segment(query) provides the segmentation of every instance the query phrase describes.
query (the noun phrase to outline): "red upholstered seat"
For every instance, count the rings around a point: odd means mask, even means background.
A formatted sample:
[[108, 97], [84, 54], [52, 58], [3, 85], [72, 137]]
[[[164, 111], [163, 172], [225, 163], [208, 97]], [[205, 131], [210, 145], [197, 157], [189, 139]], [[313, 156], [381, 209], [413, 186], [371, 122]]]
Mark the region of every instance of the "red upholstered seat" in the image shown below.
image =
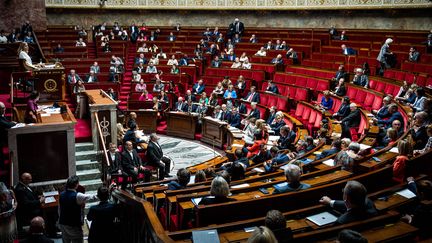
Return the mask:
[[317, 80], [317, 82], [316, 89], [314, 90], [321, 91], [328, 90], [329, 88], [329, 82], [327, 81], [321, 80]]
[[274, 95], [269, 95], [268, 100], [267, 107], [276, 106], [277, 106], [278, 99], [279, 98]]
[[273, 78], [273, 80], [274, 82], [283, 83], [285, 82], [285, 75], [281, 73], [276, 73]]
[[305, 106], [303, 104], [299, 103], [298, 102], [294, 115], [296, 118], [300, 118], [302, 116]]
[[350, 99], [351, 100], [355, 100], [355, 99], [358, 89], [352, 86], [348, 86], [350, 87], [347, 87], [347, 95]]
[[386, 84], [386, 83], [379, 81], [377, 81], [376, 87], [377, 88], [373, 89], [379, 92], [383, 92], [385, 90]]
[[394, 88], [394, 85], [389, 84], [387, 85], [386, 86], [384, 92], [386, 94], [393, 94], [395, 86]]
[[334, 99], [333, 111], [334, 112], [338, 111], [342, 103], [340, 99]]
[[305, 106], [304, 110], [301, 116], [301, 119], [303, 122], [308, 121], [309, 115], [310, 117], [311, 111], [312, 109], [309, 107]]
[[261, 93], [263, 94], [260, 94], [260, 104], [264, 106], [268, 106], [268, 101], [270, 97], [271, 96], [265, 93]]
[[309, 124], [314, 124], [315, 122], [315, 120], [317, 116], [317, 111], [313, 109], [310, 114], [309, 119], [307, 122]]
[[395, 75], [394, 79], [402, 81], [405, 80], [406, 73], [402, 71], [395, 71]]
[[276, 105], [277, 106], [277, 110], [286, 111], [288, 111], [288, 103], [287, 99], [279, 98], [278, 97], [278, 101]]
[[312, 89], [312, 90], [316, 90], [317, 82], [318, 81], [314, 78], [308, 78], [307, 81], [306, 87]]
[[359, 88], [355, 97], [355, 101], [359, 104], [363, 105], [367, 94], [367, 92]]
[[374, 90], [376, 90], [377, 82], [377, 81], [373, 79], [369, 79], [369, 87]]
[[386, 70], [384, 73], [384, 77], [389, 78], [394, 78], [395, 74], [394, 70]]
[[289, 94], [289, 98], [295, 99], [297, 91], [297, 87], [291, 86], [290, 85]]
[[432, 86], [432, 76], [428, 77], [426, 81], [425, 86]]
[[426, 86], [427, 76], [425, 75], [418, 75], [416, 78], [416, 84], [422, 87]]
[[294, 97], [295, 97], [295, 100], [300, 101], [308, 101], [308, 90], [301, 88], [297, 88], [297, 91]]
[[295, 85], [302, 87], [306, 87], [307, 82], [307, 78], [306, 77], [302, 77], [298, 76], [297, 78], [296, 76], [296, 80]]
[[375, 98], [372, 105], [371, 110], [379, 110], [382, 105], [382, 100], [384, 99], [380, 96], [375, 96]]
[[372, 106], [375, 99], [375, 94], [371, 93], [372, 92], [367, 92], [366, 97], [364, 101], [364, 108], [370, 110]]

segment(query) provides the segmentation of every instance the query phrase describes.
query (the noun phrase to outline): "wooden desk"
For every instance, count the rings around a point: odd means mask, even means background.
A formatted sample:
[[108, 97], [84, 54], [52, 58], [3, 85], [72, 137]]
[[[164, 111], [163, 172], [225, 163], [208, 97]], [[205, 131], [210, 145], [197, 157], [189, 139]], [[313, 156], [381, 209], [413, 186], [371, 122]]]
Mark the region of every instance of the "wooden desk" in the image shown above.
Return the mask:
[[93, 143], [95, 147], [95, 150], [99, 150], [101, 147], [100, 143], [102, 142], [99, 138], [97, 125], [96, 122], [96, 115], [98, 116], [102, 132], [103, 133], [105, 146], [107, 147], [110, 142], [117, 144], [117, 102], [112, 99], [102, 90], [97, 89], [95, 90], [87, 90], [83, 93], [87, 96], [88, 101], [89, 109], [91, 116], [92, 138]]
[[195, 139], [195, 134], [198, 121], [198, 115], [192, 114], [193, 113], [177, 112], [168, 112], [167, 114], [166, 112], [167, 118], [167, 134], [171, 136], [176, 136], [185, 138], [190, 139]]
[[225, 140], [225, 131], [228, 123], [220, 121], [207, 116], [202, 119], [202, 136], [201, 141], [205, 142], [206, 143], [214, 145], [220, 148], [222, 148], [224, 144]]
[[[51, 114], [48, 116], [42, 115], [44, 111], [39, 112], [38, 119], [40, 122], [35, 124], [11, 129], [8, 132], [9, 149], [11, 154], [13, 177], [13, 184], [17, 183], [19, 179], [19, 175], [24, 172], [31, 172], [33, 176], [33, 181], [35, 185], [44, 185], [56, 183], [62, 183], [70, 176], [75, 174], [75, 141], [74, 128], [76, 121], [73, 115], [66, 105], [66, 112], [62, 114]], [[60, 106], [65, 103], [59, 103]]]

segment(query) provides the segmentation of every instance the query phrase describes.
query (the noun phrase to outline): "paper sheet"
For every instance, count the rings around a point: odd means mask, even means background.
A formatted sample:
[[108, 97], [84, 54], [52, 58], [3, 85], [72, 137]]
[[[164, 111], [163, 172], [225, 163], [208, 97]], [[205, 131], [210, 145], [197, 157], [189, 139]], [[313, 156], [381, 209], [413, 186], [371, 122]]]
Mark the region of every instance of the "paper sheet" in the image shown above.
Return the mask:
[[263, 173], [265, 171], [260, 168], [254, 168], [251, 170], [259, 173]]
[[399, 153], [399, 152], [397, 147], [393, 147], [393, 148], [388, 151], [394, 153]]
[[56, 200], [55, 198], [51, 196], [52, 197], [46, 197], [44, 203], [45, 201], [45, 205], [46, 204], [52, 203], [57, 201]]
[[371, 148], [371, 146], [363, 144], [360, 144], [360, 149], [361, 151], [364, 150]]
[[58, 191], [50, 191], [48, 192], [43, 192], [43, 196], [45, 197], [49, 197], [59, 195]]
[[248, 187], [251, 186], [247, 183], [244, 183], [242, 184], [231, 186], [231, 189], [235, 189]]
[[406, 198], [409, 199], [416, 197], [416, 196], [413, 192], [408, 189], [405, 189], [396, 193], [397, 194]]
[[328, 166], [334, 166], [334, 159], [329, 159], [324, 161], [323, 160], [323, 164], [327, 165]]

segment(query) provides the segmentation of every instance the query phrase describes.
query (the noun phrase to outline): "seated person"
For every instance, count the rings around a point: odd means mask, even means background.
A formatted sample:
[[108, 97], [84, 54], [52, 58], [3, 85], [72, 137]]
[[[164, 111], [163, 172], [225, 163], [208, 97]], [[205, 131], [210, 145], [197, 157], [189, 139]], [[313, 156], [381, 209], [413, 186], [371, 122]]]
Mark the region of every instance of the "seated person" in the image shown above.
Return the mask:
[[349, 107], [350, 107], [350, 112], [346, 117], [339, 121], [334, 121], [334, 123], [341, 124], [342, 134], [341, 132], [341, 137], [344, 138], [346, 137], [351, 138], [350, 129], [352, 128], [356, 128], [359, 126], [361, 119], [361, 112], [360, 110], [355, 103], [351, 103]]
[[382, 107], [378, 110], [372, 110], [372, 113], [379, 119], [385, 119], [389, 117], [388, 110], [390, 104], [392, 100], [393, 99], [389, 96], [384, 96], [382, 103], [383, 101]]
[[387, 118], [383, 119], [377, 118], [379, 119], [374, 118], [373, 120], [379, 125], [385, 128], [386, 129], [391, 127], [393, 122], [393, 121], [397, 120], [401, 122], [401, 126], [404, 127], [403, 120], [403, 118], [401, 114], [398, 110], [398, 105], [393, 103], [389, 105], [388, 104]]
[[250, 102], [254, 102], [259, 103], [260, 101], [260, 95], [257, 91], [256, 93], [256, 88], [255, 86], [251, 86], [250, 91], [245, 97], [243, 100]]
[[295, 152], [291, 152], [287, 154], [290, 159], [296, 159], [302, 156], [307, 152], [306, 149], [308, 145], [307, 145], [306, 141], [300, 139], [295, 146]]
[[420, 57], [420, 53], [417, 51], [415, 47], [410, 47], [409, 56], [408, 61], [411, 62], [418, 62], [420, 58], [418, 57]]
[[260, 131], [256, 131], [254, 135], [254, 143], [250, 146], [245, 146], [243, 149], [246, 154], [247, 152], [247, 158], [250, 158], [255, 155], [259, 152], [260, 146], [261, 144], [265, 143], [265, 142], [262, 137], [262, 133]]
[[222, 60], [220, 60], [218, 56], [215, 56], [211, 63], [211, 67], [216, 68], [218, 68], [222, 66]]
[[279, 92], [278, 88], [275, 83], [271, 80], [269, 80], [268, 85], [266, 89], [267, 92], [270, 92], [275, 94], [279, 94]]
[[150, 94], [147, 90], [143, 90], [143, 91], [138, 100], [141, 101], [145, 101], [152, 100], [153, 98], [152, 94]]
[[83, 40], [83, 38], [79, 38], [77, 42], [76, 40], [76, 45], [74, 46], [79, 47], [86, 47], [86, 44]]
[[345, 229], [338, 233], [337, 242], [342, 243], [368, 243], [368, 240], [359, 233], [355, 231], [349, 229]]
[[286, 56], [287, 59], [291, 59], [293, 60], [293, 64], [297, 64], [299, 63], [298, 59], [298, 55], [296, 51], [293, 50], [293, 48], [291, 48], [287, 51]]
[[176, 102], [175, 107], [175, 111], [182, 112], [187, 112], [188, 108], [186, 103], [183, 101], [183, 97], [179, 97], [178, 100], [178, 102]]
[[273, 141], [273, 145], [277, 146], [280, 149], [289, 149], [292, 147], [292, 143], [295, 141], [296, 137], [296, 133], [294, 131], [293, 132], [289, 126], [284, 126], [280, 128], [280, 137], [277, 141]]
[[341, 106], [340, 106], [338, 111], [332, 115], [334, 118], [338, 119], [342, 119], [349, 115], [350, 113], [350, 101], [349, 97], [345, 97], [342, 99], [342, 103]]
[[150, 73], [154, 74], [157, 73], [157, 69], [153, 62], [149, 62], [149, 64], [146, 69], [145, 73]]
[[252, 66], [252, 65], [249, 61], [248, 59], [246, 60], [242, 63], [241, 69], [245, 69], [250, 70]]
[[268, 160], [272, 159], [272, 155], [270, 151], [270, 150], [267, 149], [267, 145], [265, 144], [261, 144], [260, 147], [259, 152], [250, 159], [254, 164], [257, 164], [262, 163]]
[[347, 91], [346, 89], [345, 82], [344, 78], [340, 78], [337, 84], [337, 85], [332, 93], [334, 95], [341, 96], [345, 96]]
[[221, 176], [216, 176], [213, 180], [211, 184], [210, 195], [212, 196], [202, 198], [202, 199], [199, 203], [199, 205], [208, 205], [222, 203], [226, 202], [235, 201], [235, 199], [227, 197], [230, 193], [229, 186], [225, 179]]
[[135, 88], [135, 92], [144, 92], [142, 91], [146, 90], [146, 84], [145, 84], [143, 79], [142, 78], [139, 82], [139, 83], [136, 84]]
[[144, 173], [144, 181], [146, 182], [150, 181], [151, 174], [150, 171], [145, 168], [140, 157], [136, 151], [133, 147], [133, 143], [130, 141], [126, 140], [125, 145], [125, 149], [122, 153], [122, 167], [126, 173], [130, 176], [132, 176], [133, 180], [135, 181], [137, 180], [140, 173]]
[[271, 62], [272, 64], [281, 65], [284, 63], [282, 57], [282, 56], [283, 55], [279, 54], [274, 58], [273, 58]]
[[235, 107], [234, 106], [231, 110], [231, 115], [230, 113], [228, 121], [231, 128], [232, 127], [240, 128], [241, 122], [241, 117], [239, 113], [238, 114], [238, 109]]
[[356, 55], [356, 51], [353, 48], [349, 47], [348, 47], [344, 44], [341, 45], [342, 53], [344, 55], [349, 55], [347, 56]]
[[338, 218], [336, 222], [340, 224], [344, 224], [361, 220], [367, 219], [376, 215], [377, 211], [374, 204], [367, 196], [367, 192], [365, 187], [360, 183], [356, 181], [348, 181], [343, 191], [343, 197], [344, 201], [340, 200], [333, 200], [325, 195], [318, 201], [322, 204], [327, 205], [338, 211], [342, 213]]
[[413, 149], [418, 150], [423, 149], [426, 145], [429, 139], [429, 138], [426, 131], [427, 121], [428, 120], [426, 120], [428, 116], [426, 112], [417, 112], [414, 116], [414, 123], [410, 130], [409, 131], [411, 136], [414, 143]]
[[266, 56], [266, 49], [263, 47], [261, 47], [255, 54], [255, 56], [264, 57]]
[[310, 185], [303, 183], [300, 182], [301, 170], [298, 166], [293, 164], [289, 164], [286, 169], [285, 171], [285, 175], [287, 180], [287, 184], [283, 186], [275, 186], [275, 191], [274, 189], [273, 194], [285, 193], [286, 192], [298, 191], [310, 188]]
[[[108, 169], [108, 180], [111, 181], [112, 177], [115, 176], [122, 177], [124, 182], [126, 182], [126, 177], [128, 176], [124, 171], [122, 167], [122, 159], [120, 151], [119, 153], [117, 147], [114, 143], [110, 143], [109, 146], [109, 150], [107, 153], [108, 157], [107, 155], [110, 165]], [[125, 188], [126, 184], [124, 183], [123, 182], [122, 188], [123, 189]], [[118, 181], [115, 182], [118, 183]]]
[[88, 74], [85, 80], [85, 82], [90, 83], [94, 82], [98, 82], [98, 79], [93, 70], [91, 70], [89, 74], [89, 76]]
[[172, 55], [170, 59], [167, 61], [167, 65], [174, 65], [178, 66], [178, 62], [175, 56], [176, 55]]
[[153, 87], [153, 92], [160, 92], [164, 90], [164, 85], [160, 79], [156, 79], [156, 81]]
[[292, 242], [293, 235], [292, 231], [290, 227], [287, 227], [287, 221], [284, 216], [280, 211], [276, 210], [271, 210], [267, 212], [265, 219], [265, 226], [271, 230], [273, 232], [278, 243], [285, 243]]
[[227, 99], [235, 99], [237, 98], [237, 94], [235, 90], [234, 89], [233, 85], [231, 85], [233, 84], [229, 85], [227, 90], [224, 93], [224, 98]]
[[186, 168], [182, 168], [177, 171], [177, 180], [169, 182], [168, 185], [168, 190], [178, 190], [185, 189], [190, 181], [191, 174], [190, 174], [189, 170], [185, 169]]
[[251, 105], [251, 110], [249, 114], [248, 113], [247, 117], [253, 117], [257, 119], [260, 119], [261, 116], [260, 111], [257, 107], [257, 103], [256, 102], [252, 102]]
[[236, 57], [232, 65], [231, 64], [231, 68], [236, 69], [240, 69], [242, 67], [242, 63], [240, 61], [239, 57]]
[[287, 124], [285, 122], [283, 119], [284, 118], [283, 114], [279, 113], [280, 114], [277, 114], [275, 118], [271, 124], [270, 125], [271, 129], [275, 132], [275, 136], [280, 136], [280, 129]]
[[419, 150], [414, 150], [414, 155], [417, 155], [422, 154], [428, 151], [432, 148], [432, 124], [427, 126], [426, 127], [426, 131], [429, 138], [424, 148]]
[[176, 36], [172, 33], [174, 32], [170, 32], [169, 37], [168, 35], [167, 40], [171, 42], [176, 41]]
[[339, 139], [335, 139], [332, 143], [330, 149], [323, 150], [320, 154], [316, 155], [315, 161], [316, 160], [320, 160], [330, 156], [334, 154], [337, 154], [341, 149], [341, 140]]
[[[336, 156], [334, 160], [335, 167], [336, 166], [341, 166], [341, 169], [344, 170], [352, 172], [355, 170], [356, 164], [356, 160], [360, 159], [361, 158], [358, 154], [360, 151], [360, 146], [358, 143], [354, 142], [350, 142], [348, 147], [346, 148], [348, 149], [342, 149]], [[344, 139], [342, 139], [343, 144], [344, 143]]]
[[53, 52], [58, 54], [59, 53], [64, 53], [64, 49], [61, 45], [60, 43], [54, 48]]
[[204, 92], [205, 88], [205, 86], [202, 79], [199, 79], [197, 83], [195, 83], [192, 89], [194, 94], [202, 94]]
[[323, 91], [323, 96], [319, 105], [320, 108], [326, 110], [331, 110], [333, 107], [333, 100], [330, 96], [330, 92], [327, 90]]
[[230, 174], [232, 173], [233, 165], [237, 163], [241, 164], [245, 169], [250, 166], [249, 160], [245, 155], [245, 153], [241, 150], [243, 149], [236, 149], [234, 153], [235, 159], [237, 159], [233, 162], [228, 162], [224, 163], [221, 167], [222, 170], [227, 170]]
[[137, 132], [137, 126], [135, 122], [131, 122], [131, 123], [127, 125], [129, 125], [129, 129], [126, 132], [123, 138], [123, 144], [127, 141], [131, 141], [136, 144], [140, 143], [144, 143], [145, 141], [143, 137], [139, 136], [139, 135]]
[[246, 144], [252, 144], [254, 143], [253, 138], [254, 140], [254, 135], [257, 129], [256, 126], [256, 118], [254, 117], [250, 117], [242, 120], [241, 122], [244, 126], [243, 130], [244, 134], [243, 139], [244, 140]]
[[223, 95], [224, 93], [224, 89], [222, 83], [223, 82], [218, 82], [214, 90], [213, 89], [213, 93], [214, 93], [218, 95]]
[[368, 76], [363, 74], [363, 69], [359, 68], [358, 67], [355, 71], [355, 74], [352, 82], [353, 84], [361, 86], [365, 88], [368, 88], [369, 82]]
[[275, 106], [271, 106], [269, 110], [269, 114], [267, 119], [266, 122], [270, 126], [276, 117], [276, 115], [281, 114], [277, 112], [277, 107]]
[[312, 150], [316, 147], [314, 144], [313, 137], [309, 136], [305, 136], [305, 141], [307, 144], [306, 151], [308, 152]]
[[264, 165], [263, 163], [266, 172], [272, 172], [276, 170], [277, 170], [277, 166], [289, 161], [289, 159], [287, 155], [276, 147], [277, 146], [272, 146], [269, 151], [271, 156], [272, 160], [267, 162], [265, 160]]

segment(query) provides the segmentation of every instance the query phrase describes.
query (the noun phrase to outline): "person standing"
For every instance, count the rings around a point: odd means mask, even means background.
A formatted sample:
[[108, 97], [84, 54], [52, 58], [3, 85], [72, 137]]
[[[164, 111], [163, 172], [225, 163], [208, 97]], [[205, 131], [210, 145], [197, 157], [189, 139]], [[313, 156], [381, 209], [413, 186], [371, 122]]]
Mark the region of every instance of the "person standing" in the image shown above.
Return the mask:
[[149, 165], [157, 167], [159, 170], [159, 180], [163, 180], [165, 176], [166, 177], [172, 177], [169, 175], [170, 167], [170, 159], [164, 156], [163, 153], [162, 149], [158, 142], [159, 141], [159, 137], [154, 133], [150, 134], [150, 139], [147, 150], [147, 156]]
[[66, 185], [66, 189], [60, 194], [59, 201], [59, 213], [60, 211], [59, 223], [62, 234], [62, 238], [64, 243], [83, 243], [83, 232], [82, 228], [83, 222], [83, 213], [82, 211], [86, 202], [93, 199], [97, 199], [95, 195], [90, 195], [79, 192], [76, 191], [79, 186], [79, 177], [75, 175], [68, 178]]

